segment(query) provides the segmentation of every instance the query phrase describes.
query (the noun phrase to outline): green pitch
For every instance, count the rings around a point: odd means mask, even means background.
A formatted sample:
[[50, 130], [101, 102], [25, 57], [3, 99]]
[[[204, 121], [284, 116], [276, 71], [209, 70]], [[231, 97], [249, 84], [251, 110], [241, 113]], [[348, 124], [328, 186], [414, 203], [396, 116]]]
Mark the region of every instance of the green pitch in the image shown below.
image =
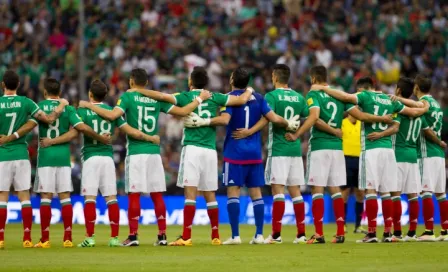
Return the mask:
[[[107, 248], [109, 226], [96, 226], [96, 248], [76, 248], [66, 249], [62, 248], [62, 225], [51, 226], [52, 249], [23, 249], [21, 244], [22, 232], [22, 225], [15, 224], [6, 226], [6, 248], [0, 251], [0, 271], [158, 271], [227, 271], [345, 271], [448, 271], [448, 263], [447, 259], [448, 243], [366, 244], [356, 244], [355, 240], [363, 236], [349, 233], [345, 244], [335, 245], [329, 243], [322, 245], [292, 245], [296, 228], [292, 226], [283, 227], [283, 245], [248, 245], [255, 226], [241, 226], [242, 246], [212, 246], [209, 239], [210, 231], [208, 226], [193, 227], [193, 246], [180, 248], [168, 247], [156, 247], [152, 245], [156, 235], [156, 226], [140, 227], [140, 247], [124, 248]], [[73, 236], [75, 244], [80, 243], [85, 235], [83, 226], [75, 225]], [[181, 226], [169, 226], [168, 237], [170, 241], [181, 233]], [[224, 241], [231, 234], [228, 224], [221, 227], [221, 237]], [[325, 225], [328, 243], [336, 229], [335, 225]], [[36, 243], [39, 236], [39, 226], [35, 225], [33, 229], [33, 238]], [[128, 228], [124, 225], [121, 229], [121, 238], [125, 238]], [[269, 226], [265, 226], [265, 235], [269, 234]], [[311, 235], [311, 225], [307, 229]]]

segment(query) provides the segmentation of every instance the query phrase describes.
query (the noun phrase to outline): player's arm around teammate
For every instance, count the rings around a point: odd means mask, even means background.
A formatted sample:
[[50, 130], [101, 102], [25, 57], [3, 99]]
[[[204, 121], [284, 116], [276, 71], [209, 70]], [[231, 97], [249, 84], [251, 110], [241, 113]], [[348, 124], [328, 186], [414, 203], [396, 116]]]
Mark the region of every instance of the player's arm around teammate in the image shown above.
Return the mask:
[[[173, 115], [184, 117], [191, 113], [194, 110], [204, 101], [205, 101], [211, 97], [210, 92], [206, 91], [202, 91], [200, 95], [193, 101], [189, 104], [183, 107], [179, 107], [175, 106], [172, 107], [169, 113]], [[79, 107], [83, 108], [87, 108], [93, 111], [99, 115], [104, 118], [113, 121], [125, 114], [119, 107], [116, 107], [112, 110], [107, 110], [92, 104], [92, 103], [85, 101], [80, 101]], [[131, 87], [135, 85], [132, 82], [132, 77], [131, 80]], [[127, 91], [129, 92], [133, 92], [133, 88]]]

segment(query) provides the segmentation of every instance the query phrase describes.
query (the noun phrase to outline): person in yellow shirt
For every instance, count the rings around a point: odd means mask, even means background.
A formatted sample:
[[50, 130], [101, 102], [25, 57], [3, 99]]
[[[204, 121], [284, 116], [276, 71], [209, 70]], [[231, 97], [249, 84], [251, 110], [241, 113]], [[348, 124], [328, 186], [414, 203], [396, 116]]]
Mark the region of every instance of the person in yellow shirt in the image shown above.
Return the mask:
[[345, 158], [346, 166], [347, 185], [342, 187], [342, 194], [345, 204], [345, 214], [347, 214], [348, 200], [353, 188], [356, 199], [355, 212], [356, 216], [356, 220], [354, 233], [368, 233], [360, 225], [364, 208], [364, 191], [358, 189], [359, 158], [361, 150], [361, 122], [349, 115], [343, 119], [342, 126], [342, 134], [343, 150]]

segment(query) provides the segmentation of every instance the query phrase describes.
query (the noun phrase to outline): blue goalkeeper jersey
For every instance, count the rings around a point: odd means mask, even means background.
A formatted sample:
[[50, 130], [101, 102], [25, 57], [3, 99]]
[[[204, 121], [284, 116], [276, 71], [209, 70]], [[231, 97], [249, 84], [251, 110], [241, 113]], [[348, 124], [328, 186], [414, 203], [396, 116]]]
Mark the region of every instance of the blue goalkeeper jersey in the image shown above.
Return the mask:
[[[232, 132], [240, 128], [249, 128], [255, 125], [259, 120], [263, 116], [270, 112], [271, 110], [266, 101], [260, 94], [254, 93], [245, 105], [233, 107], [227, 107], [222, 110], [223, 113], [227, 113], [232, 116], [226, 129], [226, 136], [224, 144], [224, 161], [235, 164], [257, 164], [262, 163], [262, 145], [260, 131], [244, 139], [237, 140], [232, 137]], [[234, 90], [229, 94], [237, 96], [243, 94], [245, 90]]]

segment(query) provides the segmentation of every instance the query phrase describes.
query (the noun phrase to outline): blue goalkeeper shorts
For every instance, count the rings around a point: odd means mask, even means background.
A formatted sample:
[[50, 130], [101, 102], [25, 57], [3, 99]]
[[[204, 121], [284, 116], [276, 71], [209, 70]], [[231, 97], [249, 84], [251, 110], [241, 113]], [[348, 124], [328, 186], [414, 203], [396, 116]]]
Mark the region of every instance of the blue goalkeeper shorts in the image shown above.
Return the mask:
[[247, 165], [239, 164], [233, 164], [225, 161], [223, 168], [223, 185], [227, 187], [234, 186], [245, 187], [249, 188], [262, 187], [265, 185], [264, 173], [263, 164], [245, 164]]

